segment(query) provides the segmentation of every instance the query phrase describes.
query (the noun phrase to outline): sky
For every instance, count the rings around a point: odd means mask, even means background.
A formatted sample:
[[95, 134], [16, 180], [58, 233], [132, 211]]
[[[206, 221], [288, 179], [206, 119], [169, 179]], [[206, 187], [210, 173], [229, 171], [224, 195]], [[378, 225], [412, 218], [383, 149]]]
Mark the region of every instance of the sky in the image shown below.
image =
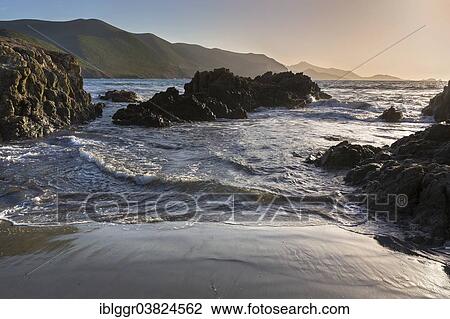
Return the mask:
[[355, 71], [359, 75], [389, 74], [408, 79], [420, 79], [433, 78], [450, 80], [450, 0], [278, 0], [166, 0], [162, 1], [144, 0], [79, 0], [75, 1], [59, 0], [0, 0], [0, 20], [23, 19], [27, 18], [60, 21], [82, 18], [97, 18], [131, 32], [141, 33], [150, 32], [171, 42], [181, 42], [198, 44], [208, 47], [216, 47], [233, 51], [263, 53], [286, 65], [291, 65], [303, 61], [325, 67], [334, 67], [349, 70], [354, 68], [421, 27], [425, 27]]

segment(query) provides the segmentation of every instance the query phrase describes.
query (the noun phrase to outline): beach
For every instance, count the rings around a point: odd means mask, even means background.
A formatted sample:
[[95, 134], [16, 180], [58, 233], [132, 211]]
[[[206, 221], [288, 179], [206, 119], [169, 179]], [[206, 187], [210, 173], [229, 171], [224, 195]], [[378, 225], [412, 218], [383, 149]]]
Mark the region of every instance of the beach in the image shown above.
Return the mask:
[[[446, 298], [450, 297], [450, 277], [445, 273], [442, 262], [425, 257], [407, 254], [383, 247], [372, 237], [354, 233], [333, 225], [294, 227], [245, 226], [208, 223], [191, 224], [176, 222], [168, 224], [124, 225], [94, 224], [67, 227], [25, 227], [3, 224], [1, 229], [2, 245], [0, 263], [1, 298]], [[7, 248], [17, 246], [20, 239], [21, 250]]]

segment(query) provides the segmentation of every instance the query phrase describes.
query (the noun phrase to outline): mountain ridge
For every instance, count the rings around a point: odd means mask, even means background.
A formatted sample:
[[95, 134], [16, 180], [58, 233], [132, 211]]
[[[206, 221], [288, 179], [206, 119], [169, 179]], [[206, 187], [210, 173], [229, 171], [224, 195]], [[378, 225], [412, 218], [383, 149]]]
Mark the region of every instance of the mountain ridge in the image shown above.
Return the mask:
[[376, 75], [369, 77], [363, 77], [353, 72], [334, 68], [324, 68], [305, 62], [290, 66], [286, 66], [274, 59], [264, 54], [258, 53], [242, 53], [216, 48], [209, 48], [196, 44], [191, 44], [180, 42], [172, 43], [150, 32], [140, 33], [134, 33], [123, 30], [99, 19], [78, 19], [67, 21], [51, 21], [31, 19], [19, 19], [21, 20], [0, 21], [0, 28], [4, 34], [8, 33], [10, 37], [18, 37], [44, 47], [71, 53], [77, 57], [82, 67], [82, 73], [84, 77], [97, 78], [101, 77], [124, 78], [191, 78], [196, 71], [205, 71], [224, 67], [229, 69], [237, 75], [248, 77], [254, 77], [269, 71], [276, 72], [284, 72], [289, 70], [295, 72], [303, 72], [314, 80], [392, 80], [397, 81], [402, 79], [388, 75]]
[[57, 43], [59, 47], [81, 59], [84, 77], [91, 77], [140, 78], [191, 78], [197, 70], [209, 70], [222, 67], [230, 69], [233, 73], [243, 76], [253, 77], [269, 71], [280, 72], [288, 71], [284, 65], [263, 54], [245, 53], [239, 53], [215, 48], [211, 49], [196, 45], [180, 43], [172, 43], [151, 33], [133, 33], [123, 30], [98, 19], [79, 19], [68, 21], [51, 21], [28, 19], [0, 21], [0, 29], [10, 30], [52, 44]]
[[344, 70], [335, 68], [326, 68], [311, 64], [304, 61], [302, 61], [297, 64], [286, 67], [291, 71], [296, 72], [303, 72], [314, 80], [362, 80], [371, 81], [369, 80], [378, 81], [402, 81], [403, 79], [390, 75], [378, 74], [368, 77], [361, 76], [351, 71]]

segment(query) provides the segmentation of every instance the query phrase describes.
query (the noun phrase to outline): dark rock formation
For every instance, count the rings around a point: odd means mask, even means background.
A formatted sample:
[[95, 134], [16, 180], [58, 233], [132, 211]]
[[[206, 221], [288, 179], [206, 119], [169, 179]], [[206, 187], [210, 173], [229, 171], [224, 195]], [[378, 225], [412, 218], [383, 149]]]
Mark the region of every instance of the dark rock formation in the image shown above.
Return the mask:
[[441, 122], [446, 121], [450, 119], [450, 80], [449, 84], [445, 87], [443, 91], [437, 95], [431, 100], [429, 105], [422, 110], [422, 114], [428, 116], [433, 116], [437, 122]]
[[110, 100], [113, 102], [133, 103], [139, 101], [139, 97], [138, 96], [135, 92], [123, 90], [113, 90], [111, 91], [106, 91], [105, 95], [98, 97], [102, 100]]
[[33, 138], [40, 137], [55, 130], [69, 125], [82, 123], [93, 119], [101, 114], [102, 105], [92, 105], [90, 95], [83, 90], [83, 81], [80, 75], [80, 67], [73, 56], [61, 53], [46, 50], [23, 41], [8, 38], [0, 37], [0, 140], [6, 141], [21, 138]]
[[298, 106], [304, 106], [312, 99], [329, 98], [310, 78], [301, 74], [295, 74], [288, 72], [273, 74], [269, 72], [253, 79], [236, 76], [228, 70], [223, 68], [212, 71], [197, 72], [191, 82], [185, 85], [185, 92], [182, 96], [175, 88], [170, 88], [165, 92], [158, 93], [151, 99], [136, 106], [131, 105], [125, 109], [119, 110], [113, 117], [114, 123], [119, 124], [152, 126], [159, 127], [168, 125], [174, 122], [191, 121], [212, 121], [217, 118], [238, 119], [247, 119], [247, 111], [251, 111], [260, 106], [272, 107], [279, 106], [293, 107]]
[[230, 107], [226, 104], [215, 98], [210, 97], [205, 94], [199, 93], [194, 95], [197, 99], [199, 101], [203, 103], [214, 113], [217, 118], [230, 119], [247, 119], [247, 112], [243, 108], [238, 106], [233, 108]]
[[[356, 158], [352, 163], [361, 162], [348, 172], [345, 178], [346, 183], [360, 187], [364, 194], [370, 194], [368, 201], [371, 212], [388, 210], [395, 215], [395, 221], [413, 227], [419, 227], [421, 231], [430, 235], [429, 242], [434, 243], [441, 243], [450, 236], [450, 125], [437, 124], [424, 130], [400, 139], [387, 148], [374, 152], [373, 156], [360, 161], [359, 152], [348, 151], [349, 145], [342, 143], [328, 150], [328, 157], [320, 159], [326, 163], [332, 159], [337, 162], [338, 166], [347, 161], [351, 162], [350, 155], [354, 153]], [[400, 204], [391, 198], [406, 195], [407, 201]], [[330, 164], [321, 166], [330, 168]]]
[[212, 111], [207, 107], [205, 103], [200, 102], [194, 95], [180, 95], [178, 90], [174, 88], [170, 88], [163, 92], [157, 93], [149, 101], [138, 104], [130, 104], [126, 109], [122, 109], [115, 113], [113, 117], [113, 123], [121, 125], [136, 125], [152, 127], [164, 127], [174, 123], [178, 123], [186, 121], [213, 121], [217, 118]]
[[212, 71], [197, 72], [191, 82], [185, 85], [185, 90], [186, 94], [197, 94], [201, 93], [214, 98], [224, 103], [232, 109], [241, 108], [251, 111], [258, 107], [300, 107], [304, 106], [313, 99], [325, 99], [331, 97], [327, 94], [322, 92], [318, 85], [307, 76], [300, 73], [295, 74], [291, 72], [276, 73], [268, 72], [253, 79], [240, 77], [236, 76], [228, 70], [223, 68]]
[[347, 141], [344, 141], [335, 146], [334, 146], [329, 149], [322, 155], [319, 154], [307, 161], [313, 163], [318, 166], [323, 167], [330, 169], [341, 169], [352, 168], [366, 160], [375, 156], [375, 154], [381, 151], [381, 149], [368, 145], [357, 145], [351, 144]]
[[394, 107], [393, 106], [385, 110], [380, 117], [383, 120], [387, 122], [399, 122], [402, 120], [403, 116], [403, 115], [402, 111], [398, 110]]

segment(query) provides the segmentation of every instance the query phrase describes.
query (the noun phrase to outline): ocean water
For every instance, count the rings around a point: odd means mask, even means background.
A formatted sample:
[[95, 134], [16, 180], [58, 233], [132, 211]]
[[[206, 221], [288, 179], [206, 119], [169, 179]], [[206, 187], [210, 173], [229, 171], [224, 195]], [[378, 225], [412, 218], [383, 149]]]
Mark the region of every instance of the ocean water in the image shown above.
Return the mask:
[[[344, 184], [342, 172], [329, 172], [304, 163], [307, 157], [345, 140], [355, 143], [384, 146], [431, 124], [433, 119], [421, 116], [420, 111], [445, 85], [440, 82], [393, 82], [323, 81], [318, 84], [333, 96], [332, 100], [314, 102], [304, 109], [258, 109], [245, 120], [223, 120], [215, 122], [183, 124], [164, 129], [116, 126], [111, 123], [111, 116], [126, 104], [108, 102], [102, 117], [88, 124], [33, 141], [23, 141], [0, 145], [0, 217], [18, 224], [53, 225], [64, 222], [75, 223], [132, 223], [151, 222], [168, 223], [181, 220], [191, 223], [206, 221], [225, 223], [277, 225], [309, 225], [333, 223], [363, 231], [372, 230], [356, 206], [346, 200], [346, 194], [355, 191]], [[99, 94], [111, 89], [128, 89], [136, 91], [144, 100], [172, 85], [182, 90], [185, 80], [85, 80], [85, 88], [96, 100]], [[402, 123], [385, 123], [377, 119], [382, 111], [393, 105], [403, 110], [405, 117]]]

